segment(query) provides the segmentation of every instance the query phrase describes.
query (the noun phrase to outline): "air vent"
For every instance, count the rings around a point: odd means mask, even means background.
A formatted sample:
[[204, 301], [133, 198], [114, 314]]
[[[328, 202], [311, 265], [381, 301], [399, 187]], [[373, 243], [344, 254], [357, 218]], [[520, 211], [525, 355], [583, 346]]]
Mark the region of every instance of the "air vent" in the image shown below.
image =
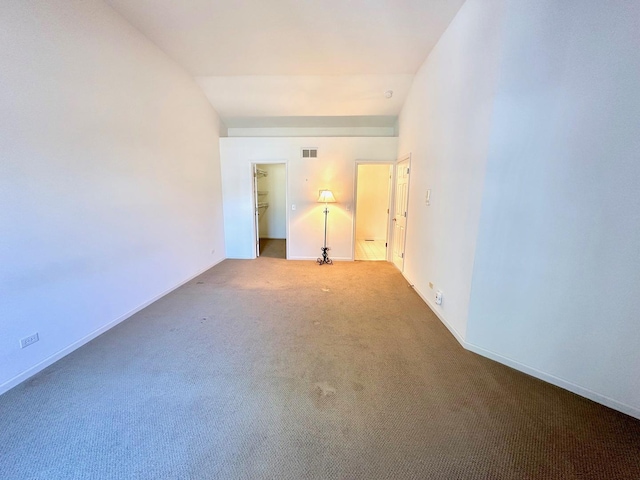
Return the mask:
[[302, 151], [302, 158], [317, 158], [317, 148], [303, 148]]

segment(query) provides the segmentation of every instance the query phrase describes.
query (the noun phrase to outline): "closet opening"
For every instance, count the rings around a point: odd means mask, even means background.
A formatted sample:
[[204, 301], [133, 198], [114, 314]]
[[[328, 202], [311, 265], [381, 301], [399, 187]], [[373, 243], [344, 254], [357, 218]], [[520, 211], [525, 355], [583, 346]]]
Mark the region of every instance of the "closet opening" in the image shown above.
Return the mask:
[[392, 183], [393, 163], [374, 163], [356, 162], [356, 195], [354, 245], [354, 260], [383, 261], [389, 261], [388, 251], [390, 226], [390, 203]]
[[255, 240], [256, 256], [287, 259], [287, 224], [286, 193], [286, 163], [266, 163], [264, 164], [253, 164], [254, 188], [255, 232]]

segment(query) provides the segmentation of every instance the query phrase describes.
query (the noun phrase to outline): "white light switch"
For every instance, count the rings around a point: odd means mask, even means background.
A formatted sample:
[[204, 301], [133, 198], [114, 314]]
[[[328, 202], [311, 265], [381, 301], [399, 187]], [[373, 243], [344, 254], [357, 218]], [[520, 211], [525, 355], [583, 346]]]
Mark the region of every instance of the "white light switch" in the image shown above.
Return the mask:
[[425, 200], [425, 204], [426, 206], [430, 206], [430, 201], [431, 189], [429, 189], [426, 191]]

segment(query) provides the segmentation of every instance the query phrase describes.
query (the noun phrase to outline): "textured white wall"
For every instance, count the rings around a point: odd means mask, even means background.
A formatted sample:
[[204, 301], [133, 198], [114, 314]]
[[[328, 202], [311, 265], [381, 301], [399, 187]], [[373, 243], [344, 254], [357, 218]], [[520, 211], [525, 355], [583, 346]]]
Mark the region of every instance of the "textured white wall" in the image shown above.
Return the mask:
[[[218, 141], [218, 117], [192, 79], [102, 1], [26, 1], [3, 3], [0, 21], [0, 170], [0, 290], [2, 294], [0, 320], [0, 391], [5, 390], [133, 311], [223, 258], [224, 248]], [[19, 349], [19, 339], [39, 331], [40, 341], [25, 349]]]
[[[397, 137], [285, 138], [220, 138], [226, 247], [226, 253], [228, 258], [254, 258], [253, 233], [252, 178], [251, 163], [270, 161], [286, 162], [288, 166], [288, 201], [289, 235], [288, 254], [290, 259], [314, 259], [320, 256], [323, 239], [324, 218], [323, 213], [324, 205], [317, 203], [318, 191], [323, 188], [331, 188], [338, 203], [329, 205], [328, 244], [331, 248], [330, 256], [335, 259], [353, 259], [353, 217], [355, 161], [361, 159], [394, 161], [397, 149]], [[301, 159], [301, 147], [318, 147], [318, 159]], [[291, 205], [297, 206], [295, 211], [291, 210]]]
[[640, 416], [640, 194], [640, 95], [639, 2], [621, 2], [536, 0], [511, 2], [507, 12], [502, 63], [495, 106], [474, 272], [467, 340], [487, 353], [629, 413]]
[[[478, 1], [469, 0], [465, 3], [417, 74], [399, 119], [399, 156], [412, 153], [405, 265], [405, 275], [460, 339], [465, 338], [474, 255], [483, 185], [499, 56], [503, 2], [498, 0]], [[443, 304], [437, 307], [432, 301], [437, 288], [443, 291]], [[426, 189], [431, 189], [431, 206], [425, 206]], [[434, 283], [434, 290], [428, 287], [429, 282]]]
[[269, 174], [265, 177], [258, 178], [258, 189], [268, 192], [265, 196], [260, 195], [258, 200], [268, 202], [269, 206], [265, 209], [261, 209], [259, 225], [260, 229], [260, 237], [265, 238], [282, 239], [286, 238], [286, 171], [285, 164], [264, 164], [258, 166]]
[[390, 166], [386, 165], [358, 164], [357, 185], [356, 220], [356, 239], [379, 240], [386, 240], [387, 236], [389, 199], [389, 186]]

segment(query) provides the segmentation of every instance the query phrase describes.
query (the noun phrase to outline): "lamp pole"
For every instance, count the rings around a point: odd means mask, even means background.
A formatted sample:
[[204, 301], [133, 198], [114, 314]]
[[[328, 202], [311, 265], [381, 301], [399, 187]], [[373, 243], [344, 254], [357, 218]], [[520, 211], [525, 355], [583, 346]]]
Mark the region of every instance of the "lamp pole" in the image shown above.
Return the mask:
[[324, 213], [325, 217], [324, 226], [324, 244], [322, 248], [322, 257], [318, 258], [317, 261], [319, 265], [326, 264], [332, 264], [333, 262], [328, 256], [327, 252], [329, 249], [327, 246], [327, 223], [328, 209], [328, 205], [325, 201], [325, 208]]

